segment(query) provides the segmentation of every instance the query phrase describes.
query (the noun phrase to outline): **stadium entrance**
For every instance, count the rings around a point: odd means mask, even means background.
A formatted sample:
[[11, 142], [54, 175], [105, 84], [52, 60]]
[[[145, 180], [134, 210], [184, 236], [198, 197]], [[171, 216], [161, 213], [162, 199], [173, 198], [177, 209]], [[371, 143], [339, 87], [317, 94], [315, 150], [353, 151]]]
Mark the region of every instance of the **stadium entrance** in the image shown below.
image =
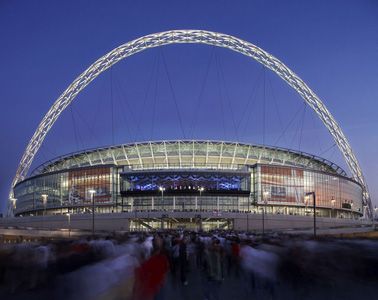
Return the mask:
[[162, 218], [153, 218], [141, 219], [141, 218], [130, 220], [130, 231], [147, 231], [165, 229], [173, 229], [177, 230], [178, 229], [196, 231], [208, 231], [217, 229], [221, 229], [226, 230], [233, 229], [233, 219], [217, 218], [207, 218], [201, 219], [200, 217], [192, 218], [170, 218], [164, 217]]

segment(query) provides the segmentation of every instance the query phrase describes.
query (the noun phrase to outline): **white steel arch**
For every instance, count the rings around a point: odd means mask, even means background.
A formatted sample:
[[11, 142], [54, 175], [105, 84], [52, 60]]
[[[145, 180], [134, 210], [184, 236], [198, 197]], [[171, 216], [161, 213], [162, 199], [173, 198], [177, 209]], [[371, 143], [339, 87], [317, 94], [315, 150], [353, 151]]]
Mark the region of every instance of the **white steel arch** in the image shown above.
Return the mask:
[[307, 85], [306, 83], [293, 72], [283, 63], [275, 57], [262, 49], [248, 42], [232, 36], [220, 33], [201, 30], [172, 30], [148, 35], [135, 39], [116, 48], [100, 58], [95, 62], [71, 83], [55, 102], [43, 118], [34, 134], [28, 144], [20, 162], [15, 176], [12, 183], [12, 187], [10, 193], [10, 199], [13, 199], [13, 187], [19, 182], [24, 179], [27, 174], [32, 162], [44, 139], [48, 132], [62, 112], [88, 84], [103, 72], [119, 61], [134, 54], [148, 49], [171, 44], [189, 43], [205, 44], [229, 49], [252, 58], [274, 72], [291, 86], [306, 102], [315, 112], [330, 132], [343, 155], [348, 165], [354, 179], [362, 185], [363, 189], [363, 200], [369, 217], [372, 217], [372, 207], [368, 190], [365, 180], [358, 162], [347, 139], [336, 121], [320, 99]]

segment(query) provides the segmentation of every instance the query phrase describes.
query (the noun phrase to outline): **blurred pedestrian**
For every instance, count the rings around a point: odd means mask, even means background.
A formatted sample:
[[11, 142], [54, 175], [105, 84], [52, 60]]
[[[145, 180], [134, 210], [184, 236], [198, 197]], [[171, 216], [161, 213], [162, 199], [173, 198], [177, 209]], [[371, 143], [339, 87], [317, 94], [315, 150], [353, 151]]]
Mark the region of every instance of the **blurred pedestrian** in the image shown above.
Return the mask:
[[220, 244], [220, 240], [216, 238], [213, 238], [212, 242], [209, 248], [205, 252], [205, 261], [206, 281], [204, 295], [205, 293], [205, 299], [212, 300], [219, 300], [219, 295], [221, 284], [223, 280], [224, 254], [223, 250]]
[[160, 236], [156, 235], [153, 240], [153, 248], [151, 257], [150, 257], [142, 263], [140, 267], [136, 269], [135, 275], [134, 296], [134, 300], [141, 300], [164, 299], [164, 295], [162, 289], [165, 282], [166, 277], [169, 267], [167, 256], [163, 253], [163, 241]]

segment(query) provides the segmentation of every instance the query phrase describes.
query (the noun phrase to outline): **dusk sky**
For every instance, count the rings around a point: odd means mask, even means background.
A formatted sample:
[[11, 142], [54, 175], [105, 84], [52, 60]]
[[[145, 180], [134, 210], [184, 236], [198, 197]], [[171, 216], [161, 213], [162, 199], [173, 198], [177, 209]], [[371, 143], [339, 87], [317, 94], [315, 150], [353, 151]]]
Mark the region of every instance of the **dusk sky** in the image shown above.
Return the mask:
[[[119, 45], [147, 34], [174, 29], [202, 29], [230, 34], [255, 44], [278, 58], [303, 79], [319, 96], [341, 126], [359, 161], [367, 181], [374, 206], [378, 203], [378, 0], [264, 1], [42, 1], [19, 1], [1, 0], [0, 5], [0, 104], [0, 211], [5, 210], [11, 182], [27, 143], [50, 106], [77, 76], [96, 60]], [[93, 147], [139, 141], [171, 139], [204, 139], [236, 141], [284, 147], [315, 154], [335, 162], [350, 173], [332, 138], [315, 114], [292, 89], [275, 74], [251, 59], [229, 50], [203, 45], [186, 45], [168, 46], [145, 51], [124, 60], [102, 74], [88, 86], [62, 114], [46, 138], [31, 168], [60, 155]]]

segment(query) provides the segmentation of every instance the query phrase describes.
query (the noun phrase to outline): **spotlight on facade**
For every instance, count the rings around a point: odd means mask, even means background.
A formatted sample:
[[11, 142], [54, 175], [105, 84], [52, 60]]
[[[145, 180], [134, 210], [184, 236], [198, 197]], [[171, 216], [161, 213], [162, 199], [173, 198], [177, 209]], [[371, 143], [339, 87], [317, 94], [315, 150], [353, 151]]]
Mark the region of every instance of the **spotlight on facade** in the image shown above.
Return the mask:
[[92, 189], [91, 189], [87, 191], [90, 193], [88, 194], [92, 195], [96, 194], [96, 190]]

